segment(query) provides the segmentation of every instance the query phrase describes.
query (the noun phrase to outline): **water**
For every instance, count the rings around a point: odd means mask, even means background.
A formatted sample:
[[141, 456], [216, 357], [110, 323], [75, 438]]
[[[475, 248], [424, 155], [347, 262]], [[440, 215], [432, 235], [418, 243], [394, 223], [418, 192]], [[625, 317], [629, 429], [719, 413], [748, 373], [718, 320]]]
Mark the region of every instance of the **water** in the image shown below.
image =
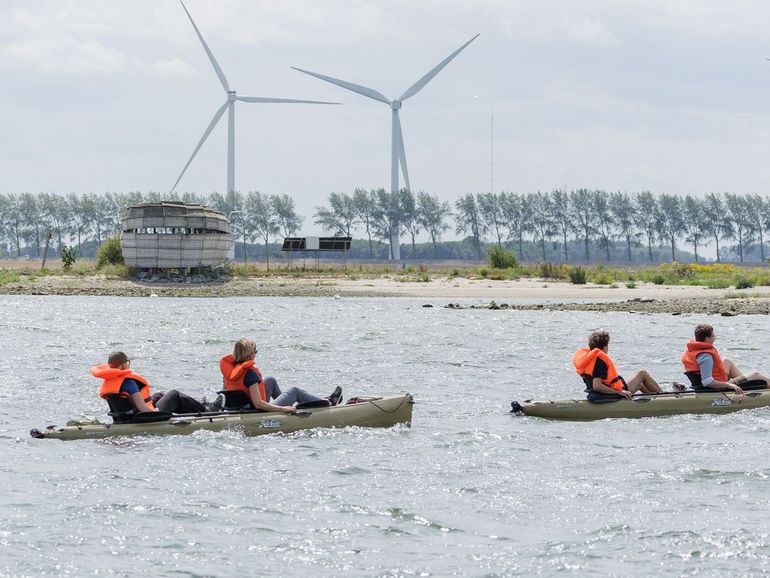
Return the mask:
[[[661, 380], [680, 379], [679, 355], [694, 325], [710, 318], [689, 316], [424, 309], [420, 299], [203, 299], [0, 297], [0, 488], [0, 576], [150, 575], [155, 576], [409, 576], [414, 575], [749, 576], [770, 572], [768, 524], [770, 411], [758, 410], [728, 415], [563, 423], [506, 415], [511, 399], [572, 397], [582, 389], [570, 366], [571, 355], [592, 329], [606, 328], [615, 336], [610, 349], [622, 373], [644, 366]], [[322, 430], [247, 439], [236, 433], [76, 442], [31, 439], [27, 430], [86, 414], [103, 416], [105, 409], [87, 369], [118, 347], [138, 357], [132, 366], [158, 389], [177, 387], [196, 396], [215, 391], [219, 382], [217, 362], [241, 335], [258, 340], [258, 366], [285, 386], [298, 385], [324, 395], [341, 383], [347, 396], [410, 391], [416, 399], [413, 428]], [[747, 369], [770, 369], [761, 339], [769, 324], [766, 317], [711, 318], [719, 336], [718, 347]]]

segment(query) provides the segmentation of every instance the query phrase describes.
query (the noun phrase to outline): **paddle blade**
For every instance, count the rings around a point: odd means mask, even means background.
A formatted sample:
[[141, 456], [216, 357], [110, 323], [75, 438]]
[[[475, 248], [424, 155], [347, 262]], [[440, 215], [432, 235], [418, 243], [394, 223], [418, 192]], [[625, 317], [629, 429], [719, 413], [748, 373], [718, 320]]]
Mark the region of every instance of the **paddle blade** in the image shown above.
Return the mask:
[[418, 92], [431, 80], [452, 60], [472, 42], [480, 35], [477, 34], [453, 52], [430, 71], [405, 91], [399, 98], [400, 100], [404, 100], [414, 95]]
[[189, 159], [185, 165], [178, 178], [169, 192], [173, 192], [186, 171], [205, 141], [224, 113], [229, 103], [225, 102], [217, 111], [202, 136]]
[[390, 105], [391, 100], [389, 99], [381, 93], [373, 89], [349, 82], [298, 68], [292, 67], [295, 70], [347, 89], [357, 93]]
[[179, 0], [188, 17], [210, 61], [226, 92], [230, 92], [229, 84], [223, 72], [209, 48], [198, 28], [182, 0]]

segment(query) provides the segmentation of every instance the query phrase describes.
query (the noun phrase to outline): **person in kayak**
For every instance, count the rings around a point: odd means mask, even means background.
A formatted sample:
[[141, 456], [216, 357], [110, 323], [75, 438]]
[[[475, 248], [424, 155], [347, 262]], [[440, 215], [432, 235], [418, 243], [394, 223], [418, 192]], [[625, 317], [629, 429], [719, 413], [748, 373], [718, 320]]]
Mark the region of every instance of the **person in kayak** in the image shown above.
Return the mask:
[[607, 331], [596, 331], [589, 336], [588, 347], [578, 349], [573, 357], [573, 363], [577, 372], [582, 378], [585, 384], [589, 400], [602, 399], [609, 395], [621, 396], [629, 400], [637, 390], [649, 394], [660, 393], [664, 391], [647, 371], [642, 369], [638, 370], [626, 381], [618, 372], [608, 353], [610, 337]]
[[744, 374], [731, 359], [726, 358], [722, 359], [713, 345], [716, 335], [712, 326], [708, 324], [700, 324], [695, 327], [693, 340], [688, 341], [685, 351], [681, 358], [686, 374], [691, 381], [694, 388], [728, 388], [739, 394], [743, 393], [741, 386], [747, 382], [756, 380], [768, 383], [768, 378], [757, 371], [752, 371]]
[[[256, 343], [252, 340], [247, 338], [241, 338], [235, 344], [233, 353], [225, 356], [220, 361], [220, 368], [223, 378], [225, 391], [239, 391], [245, 394], [247, 399], [255, 409], [265, 411], [294, 413], [295, 411], [294, 403], [320, 402], [324, 400], [301, 389], [294, 386], [282, 393], [275, 378], [269, 376], [264, 378], [259, 370], [255, 365], [255, 358], [257, 351]], [[338, 386], [327, 399], [330, 405], [338, 405], [342, 400], [342, 389]]]
[[151, 395], [150, 386], [147, 380], [130, 369], [131, 360], [123, 351], [116, 351], [109, 355], [107, 363], [94, 366], [91, 370], [92, 375], [103, 380], [99, 395], [106, 400], [110, 396], [117, 396], [129, 401], [131, 409], [127, 412], [137, 412], [160, 411], [176, 413], [194, 413], [210, 411], [217, 411], [221, 407], [210, 406], [176, 390], [171, 390], [165, 393]]

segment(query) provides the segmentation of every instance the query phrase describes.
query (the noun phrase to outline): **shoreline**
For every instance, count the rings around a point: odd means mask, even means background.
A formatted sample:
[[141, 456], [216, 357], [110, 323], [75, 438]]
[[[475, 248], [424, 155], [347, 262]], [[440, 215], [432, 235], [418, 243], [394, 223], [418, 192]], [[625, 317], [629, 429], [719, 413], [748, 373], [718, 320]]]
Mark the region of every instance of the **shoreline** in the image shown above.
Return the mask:
[[321, 297], [334, 298], [357, 297], [405, 297], [426, 299], [425, 306], [446, 307], [458, 300], [476, 299], [480, 303], [459, 305], [454, 308], [578, 311], [613, 311], [633, 313], [716, 314], [727, 316], [742, 314], [770, 315], [770, 287], [760, 287], [739, 291], [728, 289], [710, 289], [702, 286], [638, 283], [635, 288], [591, 284], [579, 285], [540, 279], [498, 280], [437, 277], [424, 281], [396, 276], [365, 277], [359, 278], [325, 276], [281, 277], [235, 277], [229, 280], [201, 283], [167, 282], [155, 283], [94, 275], [54, 275], [0, 285], [0, 295], [152, 297]]

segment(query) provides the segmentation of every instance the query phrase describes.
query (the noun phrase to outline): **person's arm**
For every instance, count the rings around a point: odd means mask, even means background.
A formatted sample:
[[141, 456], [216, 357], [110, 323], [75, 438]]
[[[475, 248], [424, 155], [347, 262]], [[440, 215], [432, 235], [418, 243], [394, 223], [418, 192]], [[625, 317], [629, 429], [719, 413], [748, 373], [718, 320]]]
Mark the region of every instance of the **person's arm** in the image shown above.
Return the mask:
[[726, 388], [733, 389], [738, 394], [742, 394], [743, 390], [738, 385], [713, 378], [713, 357], [707, 353], [701, 353], [695, 357], [699, 366], [701, 375], [701, 381], [703, 386], [709, 388]]
[[296, 409], [292, 406], [279, 406], [268, 403], [261, 399], [259, 388], [259, 383], [249, 386], [249, 391], [252, 402], [255, 408], [263, 411], [274, 412], [296, 413]]
[[128, 394], [129, 398], [137, 412], [143, 412], [152, 411], [147, 405], [140, 392], [139, 384], [133, 379], [125, 379], [121, 385], [120, 391], [125, 394]]
[[604, 384], [601, 377], [593, 377], [592, 386], [594, 391], [598, 393], [606, 394], [610, 394], [621, 395], [627, 399], [631, 399], [632, 395], [630, 391], [622, 389], [618, 390], [612, 388]]
[[140, 393], [136, 392], [131, 394], [130, 398], [137, 412], [148, 412], [153, 411], [147, 405], [144, 399]]

